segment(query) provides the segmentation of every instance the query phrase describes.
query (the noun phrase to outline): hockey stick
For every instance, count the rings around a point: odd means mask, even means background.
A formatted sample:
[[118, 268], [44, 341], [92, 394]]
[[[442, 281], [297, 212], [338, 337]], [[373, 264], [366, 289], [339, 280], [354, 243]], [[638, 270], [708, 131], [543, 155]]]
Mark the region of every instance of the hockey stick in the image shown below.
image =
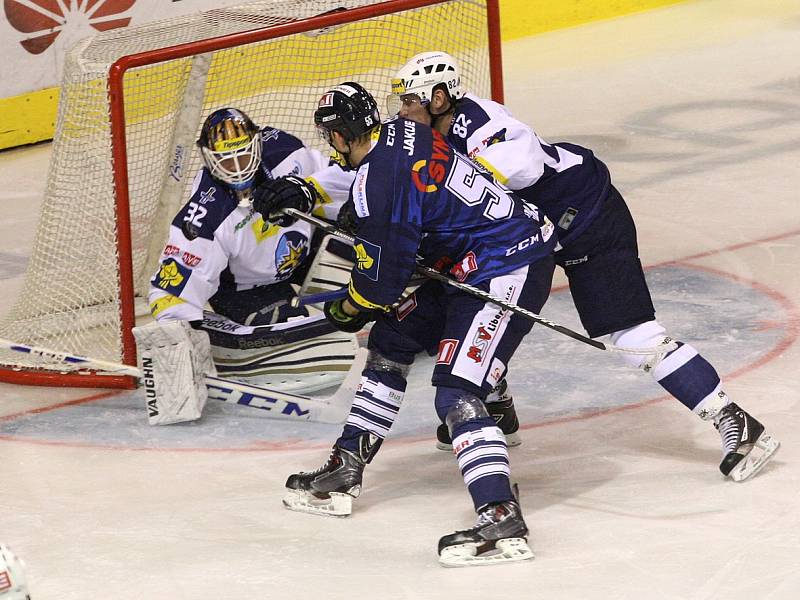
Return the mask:
[[340, 298], [344, 298], [347, 294], [347, 288], [344, 287], [339, 289], [302, 296], [296, 296], [291, 299], [290, 304], [293, 307], [298, 307], [313, 304], [323, 304], [329, 301], [336, 300]]
[[[366, 359], [366, 349], [359, 349], [346, 377], [335, 393], [327, 397], [312, 397], [288, 393], [212, 376], [205, 376], [205, 382], [209, 392], [209, 398], [259, 409], [266, 416], [273, 418], [310, 421], [324, 423], [340, 423], [344, 421], [357, 388]], [[0, 349], [15, 351], [70, 365], [75, 365], [91, 370], [140, 378], [143, 374], [137, 367], [66, 353], [45, 348], [27, 345], [0, 338]]]
[[[676, 343], [667, 338], [659, 346], [647, 348], [627, 348], [601, 342], [547, 319], [531, 311], [512, 303], [507, 302], [485, 291], [470, 285], [452, 279], [430, 267], [418, 264], [415, 271], [424, 276], [442, 282], [493, 304], [499, 307], [524, 316], [548, 328], [595, 348], [612, 353], [638, 355], [666, 354], [678, 348]], [[326, 232], [336, 236], [351, 243], [355, 243], [355, 237], [322, 220], [310, 215], [294, 209], [288, 208], [283, 213], [311, 224]]]

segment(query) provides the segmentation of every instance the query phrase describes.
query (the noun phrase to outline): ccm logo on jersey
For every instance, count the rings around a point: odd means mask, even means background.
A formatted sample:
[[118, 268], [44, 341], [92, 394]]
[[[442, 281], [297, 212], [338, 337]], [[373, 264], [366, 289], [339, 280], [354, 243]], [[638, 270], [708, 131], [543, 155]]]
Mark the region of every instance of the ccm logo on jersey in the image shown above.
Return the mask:
[[430, 162], [423, 160], [416, 161], [412, 167], [412, 180], [416, 188], [422, 192], [435, 192], [438, 188], [438, 184], [442, 183], [447, 171], [446, 167], [451, 158], [451, 151], [447, 143], [438, 131], [433, 130], [433, 141], [431, 158]]
[[[517, 243], [516, 245], [509, 248], [505, 251], [505, 256], [510, 256], [519, 251], [522, 251], [540, 242], [540, 234], [535, 234]], [[552, 235], [555, 228], [549, 220], [545, 219], [545, 223], [540, 227], [542, 242], [546, 242]]]

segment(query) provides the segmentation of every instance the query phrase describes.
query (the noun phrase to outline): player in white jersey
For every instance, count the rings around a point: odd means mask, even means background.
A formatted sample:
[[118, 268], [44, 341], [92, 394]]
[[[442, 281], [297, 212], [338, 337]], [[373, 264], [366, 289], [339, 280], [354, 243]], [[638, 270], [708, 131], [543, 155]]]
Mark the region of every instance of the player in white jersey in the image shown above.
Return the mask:
[[[312, 248], [313, 227], [304, 222], [269, 214], [287, 206], [309, 212], [316, 208], [317, 215], [334, 219], [348, 192], [326, 182], [326, 198], [320, 199], [314, 186], [303, 179], [319, 171], [323, 177], [330, 164], [327, 158], [285, 131], [267, 127], [258, 128], [244, 112], [230, 107], [211, 112], [203, 125], [198, 144], [204, 164], [193, 181], [190, 198], [173, 219], [157, 272], [152, 277], [149, 299], [151, 312], [157, 321], [186, 320], [209, 334], [217, 370], [221, 376], [229, 376], [266, 386], [281, 378], [281, 364], [290, 373], [302, 362], [303, 371], [325, 370], [335, 355], [337, 361], [353, 355], [357, 346], [354, 337], [335, 331], [320, 312], [310, 316], [306, 308], [294, 308], [289, 304], [296, 291], [292, 286], [301, 282]], [[332, 379], [299, 376], [297, 390], [311, 391], [309, 380], [314, 380], [314, 387], [335, 384], [345, 375], [343, 370], [331, 374]], [[293, 327], [271, 327], [289, 320]], [[213, 308], [213, 313], [204, 310], [207, 303]], [[325, 351], [318, 349], [322, 339]]]
[[[657, 320], [638, 255], [635, 225], [623, 198], [612, 184], [608, 169], [589, 149], [567, 143], [548, 144], [527, 125], [514, 118], [505, 106], [464, 91], [455, 58], [443, 52], [424, 52], [411, 58], [392, 81], [392, 95], [388, 96], [389, 113], [434, 126], [456, 148], [492, 172], [498, 180], [540, 208], [556, 224], [560, 247], [554, 256], [567, 275], [574, 303], [584, 326], [591, 337], [608, 336], [613, 344], [629, 347], [656, 347], [667, 338], [666, 330]], [[767, 434], [763, 425], [729, 399], [713, 366], [688, 344], [677, 341], [679, 348], [667, 354], [647, 356], [623, 355], [625, 361], [650, 373], [664, 389], [704, 420], [712, 422], [722, 438], [723, 454], [720, 471], [738, 482], [758, 472], [780, 445]]]

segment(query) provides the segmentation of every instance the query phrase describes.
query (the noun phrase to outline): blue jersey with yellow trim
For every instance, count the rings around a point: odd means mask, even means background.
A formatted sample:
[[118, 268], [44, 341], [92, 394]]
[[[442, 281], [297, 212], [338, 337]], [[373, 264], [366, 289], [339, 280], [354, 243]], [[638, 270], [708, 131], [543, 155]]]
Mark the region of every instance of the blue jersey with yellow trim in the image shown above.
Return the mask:
[[[167, 243], [161, 255], [159, 267], [151, 281], [149, 300], [152, 314], [158, 319], [199, 320], [207, 301], [221, 288], [241, 290], [285, 281], [307, 259], [312, 232], [311, 226], [301, 221], [284, 228], [267, 223], [249, 205], [239, 206], [239, 199], [230, 188], [213, 178], [207, 168], [202, 168], [195, 177], [189, 199], [172, 221]], [[262, 131], [262, 162], [258, 179], [293, 175], [305, 177], [327, 167], [329, 160], [319, 152], [305, 147], [298, 138], [279, 130], [264, 127]]]
[[479, 98], [469, 93], [457, 101], [447, 138], [454, 147], [491, 171], [499, 181], [539, 207], [556, 226], [560, 245], [565, 247], [585, 230], [594, 219], [610, 191], [610, 175], [607, 167], [587, 148], [564, 142], [549, 144], [537, 135], [532, 128], [513, 117], [506, 107], [491, 100]]
[[555, 244], [554, 226], [533, 205], [514, 195], [466, 157], [454, 150], [442, 135], [427, 126], [399, 118], [384, 123], [373, 134], [372, 147], [359, 166], [351, 190], [351, 196], [357, 216], [356, 265], [352, 271], [350, 295], [360, 305], [370, 308], [392, 304], [399, 298], [415, 268], [418, 254], [424, 264], [449, 271], [462, 282], [477, 283], [514, 270], [550, 254]]

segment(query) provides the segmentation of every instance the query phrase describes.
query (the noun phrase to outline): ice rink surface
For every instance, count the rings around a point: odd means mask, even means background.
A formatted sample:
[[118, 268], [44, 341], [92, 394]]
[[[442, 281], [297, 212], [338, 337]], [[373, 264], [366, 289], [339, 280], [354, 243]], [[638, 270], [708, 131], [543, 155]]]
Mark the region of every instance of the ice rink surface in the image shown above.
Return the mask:
[[[434, 449], [430, 360], [416, 364], [397, 428], [365, 475], [365, 489], [350, 518], [337, 520], [284, 511], [280, 500], [288, 473], [321, 466], [340, 426], [275, 422], [248, 408], [209, 404], [201, 422], [151, 429], [138, 394], [0, 386], [0, 539], [25, 559], [33, 600], [245, 600], [267, 598], [344, 598], [741, 599], [795, 599], [800, 597], [800, 421], [798, 417], [800, 298], [800, 0], [701, 0], [504, 44], [506, 102], [547, 141], [569, 141], [590, 147], [607, 163], [638, 224], [640, 247], [659, 318], [673, 336], [693, 344], [715, 365], [730, 396], [765, 424], [783, 446], [759, 476], [740, 485], [723, 479], [716, 468], [721, 454], [719, 436], [643, 374], [624, 367], [617, 358], [537, 327], [512, 362], [509, 378], [523, 425], [523, 445], [510, 451], [513, 478], [519, 485], [536, 560], [491, 568], [443, 569], [436, 561], [437, 538], [474, 522], [471, 504], [452, 455]], [[49, 157], [49, 144], [0, 152], [0, 307], [14, 299], [30, 250]], [[576, 329], [580, 327], [562, 277], [542, 314]]]

